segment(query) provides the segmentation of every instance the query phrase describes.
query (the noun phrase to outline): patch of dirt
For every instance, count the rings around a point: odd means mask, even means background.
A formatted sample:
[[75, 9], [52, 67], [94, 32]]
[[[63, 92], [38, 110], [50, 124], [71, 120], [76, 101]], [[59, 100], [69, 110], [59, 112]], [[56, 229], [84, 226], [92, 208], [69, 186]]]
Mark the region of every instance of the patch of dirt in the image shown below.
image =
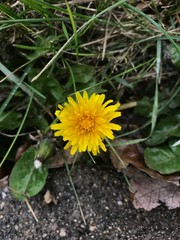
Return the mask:
[[[41, 193], [37, 196], [30, 199], [29, 201], [39, 221], [40, 222], [36, 222], [29, 210], [26, 203], [18, 201], [12, 197], [9, 191], [5, 188], [0, 190], [0, 240], [56, 240], [60, 239], [69, 240], [88, 240], [92, 239], [97, 240], [152, 240], [178, 240], [180, 235], [180, 230], [179, 226], [180, 220], [180, 209], [170, 210], [163, 206], [161, 206], [149, 212], [142, 210], [138, 210], [134, 208], [131, 202], [133, 196], [130, 195], [127, 184], [122, 174], [117, 172], [113, 167], [105, 167], [98, 163], [94, 165], [85, 163], [78, 163], [75, 167], [72, 175], [74, 184], [79, 198], [86, 221], [86, 226], [81, 216], [77, 202], [65, 168], [51, 170], [45, 187]], [[43, 196], [48, 189], [55, 197], [57, 204], [52, 203], [47, 206], [43, 201]]]

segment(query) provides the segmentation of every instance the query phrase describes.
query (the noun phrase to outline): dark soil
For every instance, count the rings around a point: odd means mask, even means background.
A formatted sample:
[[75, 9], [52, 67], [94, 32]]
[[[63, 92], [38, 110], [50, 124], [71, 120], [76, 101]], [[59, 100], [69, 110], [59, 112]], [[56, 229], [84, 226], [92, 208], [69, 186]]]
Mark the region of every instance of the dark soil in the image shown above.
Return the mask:
[[[52, 240], [62, 239], [66, 240], [87, 240], [91, 239], [98, 240], [124, 240], [128, 239], [149, 240], [176, 240], [180, 239], [180, 209], [168, 210], [165, 206], [161, 206], [149, 212], [142, 210], [138, 210], [134, 208], [131, 202], [132, 198], [128, 190], [126, 182], [122, 174], [117, 172], [113, 167], [104, 167], [98, 163], [95, 165], [90, 164], [78, 163], [75, 167], [72, 175], [74, 184], [81, 203], [86, 222], [86, 226], [83, 222], [76, 199], [65, 168], [51, 170], [49, 176], [47, 183], [42, 192], [35, 197], [30, 199], [29, 201], [39, 221], [40, 222], [36, 222], [27, 206], [25, 202], [20, 202], [13, 198], [7, 188], [0, 190], [0, 240], [39, 240], [43, 239]], [[48, 188], [55, 196], [58, 205], [52, 203], [48, 205], [44, 204], [43, 197]]]

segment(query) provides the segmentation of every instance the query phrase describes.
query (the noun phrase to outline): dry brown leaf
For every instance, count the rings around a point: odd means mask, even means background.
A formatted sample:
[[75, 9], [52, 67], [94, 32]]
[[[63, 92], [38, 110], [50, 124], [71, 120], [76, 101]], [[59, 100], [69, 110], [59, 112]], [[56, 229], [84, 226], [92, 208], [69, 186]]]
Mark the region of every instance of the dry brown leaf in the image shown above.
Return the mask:
[[[139, 144], [132, 144], [134, 145], [129, 145], [114, 147], [116, 151], [125, 165], [127, 166], [130, 164], [134, 166], [142, 171], [146, 172], [148, 174], [152, 177], [157, 178], [163, 178], [162, 176], [155, 171], [147, 167], [144, 162], [143, 155], [143, 150], [140, 146]], [[115, 168], [116, 168], [119, 170], [123, 169], [123, 167], [119, 160], [114, 153], [110, 149], [110, 157]]]
[[116, 151], [120, 157], [123, 162], [123, 165], [112, 150], [110, 148], [110, 157], [113, 164], [115, 168], [119, 170], [124, 169], [124, 164], [126, 167], [131, 163], [136, 163], [136, 165], [140, 163], [139, 162], [142, 157], [142, 156], [136, 145], [134, 144], [135, 145], [130, 145], [114, 147]]
[[130, 179], [130, 190], [132, 194], [133, 192], [133, 199], [134, 197], [133, 203], [135, 208], [142, 208], [148, 211], [149, 211], [163, 203], [169, 208], [167, 209], [172, 209], [180, 207], [180, 187], [162, 180], [157, 179], [153, 179], [143, 173], [137, 169], [133, 167], [129, 167], [126, 173], [127, 175]]
[[66, 160], [68, 165], [70, 165], [74, 163], [74, 162], [78, 162], [80, 159], [82, 155], [82, 153], [79, 153], [75, 159], [75, 156], [72, 156], [69, 151], [61, 150], [62, 151], [58, 151], [53, 157], [52, 155], [51, 162], [49, 168], [58, 168], [64, 166], [64, 160]]
[[[146, 173], [153, 178], [164, 180], [168, 182], [170, 182], [174, 184], [179, 185], [180, 176], [179, 176], [176, 174], [166, 175], [162, 175], [159, 173], [149, 168], [145, 165], [143, 155], [143, 151], [142, 147], [138, 144], [132, 144], [134, 145], [129, 145], [114, 147], [117, 153], [120, 157], [126, 167], [130, 164], [137, 168], [138, 169]], [[110, 157], [113, 164], [116, 169], [121, 170], [125, 168], [123, 166], [117, 157], [113, 152], [114, 151], [110, 150]]]
[[21, 157], [22, 155], [27, 149], [28, 148], [30, 147], [30, 141], [27, 140], [24, 144], [19, 147], [18, 148], [16, 152], [15, 159], [15, 161], [18, 161]]

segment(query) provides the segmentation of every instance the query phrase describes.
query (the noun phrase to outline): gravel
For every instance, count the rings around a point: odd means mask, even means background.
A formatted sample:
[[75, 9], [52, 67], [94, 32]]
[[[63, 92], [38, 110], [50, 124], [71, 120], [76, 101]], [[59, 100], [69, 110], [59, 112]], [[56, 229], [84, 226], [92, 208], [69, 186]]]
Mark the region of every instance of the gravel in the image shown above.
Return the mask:
[[[86, 223], [84, 223], [74, 192], [71, 185], [65, 168], [51, 170], [46, 185], [40, 194], [28, 200], [38, 220], [37, 223], [29, 210], [25, 202], [21, 202], [13, 198], [7, 187], [0, 189], [0, 240], [59, 240], [57, 239], [68, 240], [136, 240], [176, 240], [180, 239], [180, 209], [168, 210], [165, 206], [161, 206], [149, 212], [143, 210], [135, 209], [131, 202], [133, 197], [129, 192], [126, 182], [122, 174], [117, 172], [112, 166], [106, 166], [101, 163], [91, 164], [93, 163], [77, 163], [72, 173], [73, 181], [79, 198]], [[54, 202], [47, 205], [43, 200], [43, 196], [48, 189], [54, 196]]]

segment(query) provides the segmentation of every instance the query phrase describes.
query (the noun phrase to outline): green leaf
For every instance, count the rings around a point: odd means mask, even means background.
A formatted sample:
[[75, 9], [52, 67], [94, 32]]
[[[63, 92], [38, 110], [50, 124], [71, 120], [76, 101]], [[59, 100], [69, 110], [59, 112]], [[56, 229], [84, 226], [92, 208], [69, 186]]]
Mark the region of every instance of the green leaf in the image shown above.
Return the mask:
[[134, 113], [147, 118], [151, 116], [150, 115], [152, 111], [153, 102], [152, 98], [147, 97], [143, 97], [142, 99], [137, 102], [137, 105], [134, 111]]
[[170, 110], [174, 110], [180, 106], [180, 92], [178, 93], [177, 94], [173, 99], [168, 106], [170, 109]]
[[0, 131], [5, 130], [3, 129], [7, 129], [11, 130], [16, 128], [20, 125], [22, 116], [22, 114], [21, 113], [11, 112], [13, 111], [9, 112], [5, 113], [6, 112], [1, 113], [0, 118]]
[[128, 83], [125, 79], [118, 77], [116, 77], [115, 80], [119, 83], [128, 88], [132, 88], [131, 89], [133, 88], [133, 84], [132, 83]]
[[171, 59], [174, 64], [177, 68], [180, 68], [180, 52], [179, 54], [180, 50], [180, 44], [176, 43], [177, 46], [179, 50], [179, 53], [178, 51], [171, 43], [168, 47], [169, 53], [171, 57]]
[[66, 85], [67, 88], [71, 87], [73, 83], [74, 80], [76, 84], [77, 83], [82, 83], [84, 84], [89, 82], [93, 80], [94, 72], [94, 67], [85, 65], [74, 65], [76, 66], [71, 66], [71, 70], [73, 75], [73, 77], [70, 73], [67, 84]]
[[168, 144], [169, 142], [169, 147], [170, 147], [173, 153], [180, 157], [180, 144], [177, 144], [177, 138], [170, 138]]
[[167, 146], [169, 145], [165, 145], [158, 147], [146, 148], [144, 154], [145, 162], [148, 167], [161, 173], [162, 174], [171, 174], [180, 171], [180, 146], [172, 147]]
[[40, 113], [36, 113], [40, 110], [33, 108], [35, 109], [31, 110], [31, 116], [27, 119], [26, 124], [26, 126], [31, 127], [37, 126], [35, 127], [37, 128], [44, 132], [47, 128], [48, 128], [49, 124], [46, 118], [46, 116], [41, 113], [39, 114]]
[[[47, 104], [48, 105], [54, 104], [58, 102], [61, 102], [64, 96], [64, 91], [60, 83], [55, 77], [53, 74], [50, 74], [46, 72], [41, 75], [41, 76], [38, 80], [31, 83], [33, 87], [34, 88], [46, 97], [46, 103], [44, 100], [40, 99], [39, 100], [43, 103]], [[39, 72], [39, 70], [37, 69], [33, 69], [28, 76], [30, 81], [31, 81], [31, 76], [33, 76]]]
[[36, 169], [34, 166], [34, 162], [35, 156], [36, 151], [34, 147], [30, 147], [23, 155], [19, 161], [18, 161], [13, 169], [9, 179], [10, 183], [10, 188], [12, 192], [12, 193], [17, 199], [21, 200], [25, 200], [25, 198], [33, 196], [37, 194], [43, 187], [45, 183], [48, 173], [47, 166], [48, 165], [44, 164], [40, 168]]
[[180, 137], [180, 124], [178, 114], [171, 117], [165, 117], [160, 120], [157, 124], [155, 129], [151, 137], [146, 142], [147, 145], [152, 146], [163, 143], [164, 142], [170, 137], [172, 136], [176, 137]]

